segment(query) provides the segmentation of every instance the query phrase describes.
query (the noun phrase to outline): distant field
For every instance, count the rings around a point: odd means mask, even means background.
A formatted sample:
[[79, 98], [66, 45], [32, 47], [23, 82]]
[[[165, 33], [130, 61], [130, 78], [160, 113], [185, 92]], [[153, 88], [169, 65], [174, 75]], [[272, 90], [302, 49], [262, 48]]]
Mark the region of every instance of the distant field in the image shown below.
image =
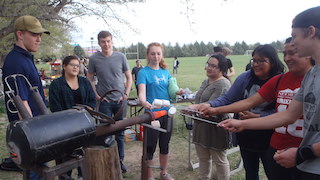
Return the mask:
[[[178, 75], [174, 75], [177, 79], [179, 87], [185, 89], [183, 88], [188, 88], [192, 91], [197, 91], [200, 86], [202, 82], [206, 77], [204, 69], [205, 64], [209, 57], [185, 57], [183, 58], [178, 58], [180, 63], [178, 71]], [[235, 67], [236, 75], [230, 79], [233, 81], [240, 74], [245, 71], [245, 67], [251, 58], [251, 56], [245, 55], [231, 55], [233, 56], [227, 56], [232, 60], [233, 66]], [[166, 58], [165, 61], [167, 62], [169, 69], [169, 70], [172, 75], [173, 67], [173, 58]], [[131, 68], [132, 69], [135, 65], [135, 60], [129, 60], [129, 64]], [[145, 67], [147, 61], [143, 58], [142, 63]], [[135, 92], [132, 94], [136, 94]]]
[[[200, 86], [202, 82], [206, 77], [204, 69], [205, 63], [209, 57], [182, 57], [178, 58], [180, 62], [178, 71], [178, 75], [174, 75], [177, 79], [179, 87], [184, 89], [188, 88], [192, 91], [197, 91]], [[227, 57], [231, 59], [236, 72], [235, 76], [231, 78], [232, 82], [236, 79], [237, 76], [245, 71], [245, 67], [251, 58], [251, 55], [232, 55]], [[173, 58], [166, 58], [165, 61], [167, 62], [170, 73], [172, 74], [173, 66]], [[49, 73], [49, 64], [38, 64], [37, 66], [39, 70], [42, 67], [46, 69]], [[135, 65], [135, 59], [129, 59], [129, 65], [131, 70]], [[132, 91], [130, 94], [131, 98], [136, 95], [136, 91], [133, 85]], [[145, 59], [141, 59], [144, 67], [147, 63]], [[279, 54], [281, 60], [283, 58], [282, 54]]]
[[[177, 79], [179, 87], [183, 88], [188, 88], [193, 91], [196, 91], [200, 86], [202, 82], [206, 77], [204, 69], [205, 63], [207, 61], [208, 57], [183, 57], [179, 58], [178, 58], [180, 62], [178, 71], [178, 75], [174, 75]], [[244, 72], [246, 64], [248, 63], [251, 58], [251, 56], [247, 55], [232, 55], [227, 57], [232, 60], [233, 66], [235, 67], [236, 75], [230, 79], [233, 81], [240, 73]], [[173, 64], [173, 58], [166, 58], [165, 61], [167, 62], [170, 73], [172, 74]], [[37, 64], [37, 68], [39, 69], [41, 68], [45, 68], [49, 73], [49, 65], [47, 64]], [[131, 70], [135, 65], [135, 59], [131, 59], [128, 62]], [[132, 96], [136, 95], [135, 88], [132, 88], [133, 92], [132, 90], [131, 96]], [[147, 62], [146, 61], [145, 59], [142, 59], [142, 64], [145, 66]]]

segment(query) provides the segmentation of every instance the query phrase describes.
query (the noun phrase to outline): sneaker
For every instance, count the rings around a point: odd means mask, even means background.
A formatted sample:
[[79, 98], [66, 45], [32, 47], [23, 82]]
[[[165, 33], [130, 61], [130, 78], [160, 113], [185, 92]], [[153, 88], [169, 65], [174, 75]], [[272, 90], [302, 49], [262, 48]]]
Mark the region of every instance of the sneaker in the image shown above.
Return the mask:
[[5, 158], [3, 159], [1, 164], [0, 165], [0, 170], [11, 171], [17, 171], [19, 172], [24, 171], [13, 162], [12, 158], [8, 157], [10, 158]]
[[61, 175], [61, 177], [60, 175], [58, 179], [61, 180], [76, 180], [67, 175]]
[[128, 169], [126, 165], [124, 164], [122, 160], [121, 159], [120, 164], [122, 172], [122, 173], [126, 173]]
[[161, 174], [160, 172], [160, 176], [161, 180], [174, 180], [174, 178], [172, 178], [172, 177], [169, 173]]

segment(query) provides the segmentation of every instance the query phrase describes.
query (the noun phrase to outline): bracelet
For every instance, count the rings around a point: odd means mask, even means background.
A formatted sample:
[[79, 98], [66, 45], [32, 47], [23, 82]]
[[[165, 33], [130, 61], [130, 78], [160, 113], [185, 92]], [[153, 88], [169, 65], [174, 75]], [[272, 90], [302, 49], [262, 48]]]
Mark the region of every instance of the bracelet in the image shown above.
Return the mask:
[[296, 163], [297, 165], [302, 163], [303, 162], [307, 160], [314, 159], [317, 157], [314, 152], [312, 145], [305, 145], [307, 146], [302, 146], [298, 148], [296, 158]]
[[124, 95], [128, 96], [128, 95], [125, 91]]

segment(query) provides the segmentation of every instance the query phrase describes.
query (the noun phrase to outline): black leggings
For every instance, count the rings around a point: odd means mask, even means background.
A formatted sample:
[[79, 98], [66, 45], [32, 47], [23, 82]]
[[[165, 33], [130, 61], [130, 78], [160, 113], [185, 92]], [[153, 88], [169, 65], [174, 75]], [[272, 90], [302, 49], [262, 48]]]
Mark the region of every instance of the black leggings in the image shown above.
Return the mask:
[[[171, 138], [172, 132], [172, 126], [173, 118], [170, 125], [170, 128], [169, 132], [165, 133], [149, 128], [145, 127], [147, 132], [146, 131], [147, 137], [147, 158], [148, 160], [152, 160], [153, 159], [153, 155], [156, 149], [156, 146], [159, 138], [159, 142], [160, 154], [161, 154], [165, 155], [169, 153], [169, 143]], [[168, 125], [168, 119], [172, 117], [164, 116], [162, 117], [158, 119], [156, 119], [160, 121], [161, 128], [166, 129], [167, 129]]]
[[320, 180], [320, 175], [318, 174], [314, 174], [305, 172], [298, 170], [297, 170], [298, 172], [296, 177], [295, 180]]

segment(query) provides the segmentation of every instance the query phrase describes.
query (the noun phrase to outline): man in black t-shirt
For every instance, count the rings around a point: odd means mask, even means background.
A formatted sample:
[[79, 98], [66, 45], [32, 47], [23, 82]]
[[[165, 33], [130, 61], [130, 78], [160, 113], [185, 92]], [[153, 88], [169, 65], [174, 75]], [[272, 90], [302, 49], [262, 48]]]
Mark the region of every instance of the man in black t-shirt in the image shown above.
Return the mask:
[[220, 46], [216, 46], [213, 48], [214, 54], [220, 54], [226, 57], [227, 63], [228, 71], [226, 73], [229, 78], [230, 78], [235, 75], [235, 71], [231, 60], [228, 58], [227, 57], [227, 56], [231, 54], [232, 51], [229, 48], [225, 47], [221, 48]]
[[138, 78], [138, 73], [143, 67], [141, 63], [141, 60], [137, 59], [136, 61], [136, 65], [137, 66], [133, 67], [132, 71], [132, 75], [134, 80], [137, 92], [137, 96], [138, 94], [138, 88], [136, 84], [137, 76]]
[[229, 78], [230, 78], [235, 75], [235, 70], [232, 63], [231, 59], [227, 58], [227, 56], [231, 54], [232, 52], [229, 48], [225, 47], [223, 47], [222, 50], [223, 55], [225, 56], [227, 60], [227, 63], [229, 72], [227, 74]]

